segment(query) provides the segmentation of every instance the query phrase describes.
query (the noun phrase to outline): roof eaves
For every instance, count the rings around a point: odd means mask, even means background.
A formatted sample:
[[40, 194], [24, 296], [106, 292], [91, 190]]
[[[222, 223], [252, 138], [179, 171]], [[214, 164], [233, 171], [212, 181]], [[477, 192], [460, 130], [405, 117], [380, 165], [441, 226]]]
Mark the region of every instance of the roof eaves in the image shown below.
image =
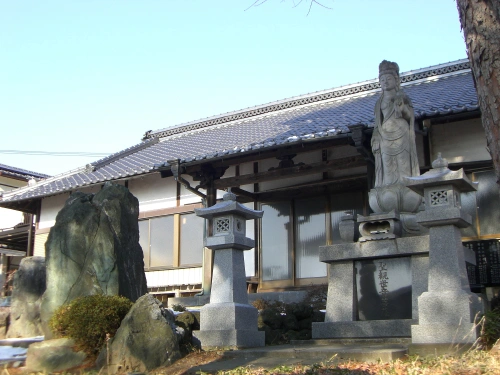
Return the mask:
[[[331, 99], [344, 97], [359, 93], [375, 90], [380, 88], [377, 78], [367, 81], [295, 97], [273, 102], [258, 106], [228, 113], [171, 127], [153, 131], [146, 132], [143, 139], [166, 137], [225, 123], [243, 119], [298, 106]], [[435, 76], [443, 75], [471, 68], [467, 59], [463, 59], [455, 61], [412, 71], [401, 73], [401, 83], [405, 84]]]

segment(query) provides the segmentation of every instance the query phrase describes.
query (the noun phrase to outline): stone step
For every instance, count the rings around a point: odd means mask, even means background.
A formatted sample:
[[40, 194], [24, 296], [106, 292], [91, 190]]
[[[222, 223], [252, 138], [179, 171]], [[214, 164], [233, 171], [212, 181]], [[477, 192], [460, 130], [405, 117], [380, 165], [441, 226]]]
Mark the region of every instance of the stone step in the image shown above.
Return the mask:
[[341, 344], [309, 345], [302, 344], [298, 345], [290, 344], [288, 345], [283, 345], [228, 351], [224, 352], [222, 360], [193, 368], [188, 372], [191, 374], [202, 372], [211, 374], [220, 371], [224, 371], [243, 366], [250, 366], [254, 368], [262, 368], [271, 369], [280, 366], [291, 366], [299, 364], [306, 365], [317, 363], [336, 363], [349, 360], [368, 362], [375, 362], [379, 360], [386, 361], [391, 361], [404, 357], [408, 352], [407, 346], [400, 344], [377, 344], [360, 346], [356, 344], [350, 345]]
[[356, 345], [363, 346], [376, 345], [380, 344], [387, 345], [394, 344], [407, 346], [411, 345], [412, 342], [410, 337], [406, 338], [396, 337], [391, 338], [353, 338], [331, 339], [323, 339], [301, 340], [291, 340], [289, 344], [296, 345]]

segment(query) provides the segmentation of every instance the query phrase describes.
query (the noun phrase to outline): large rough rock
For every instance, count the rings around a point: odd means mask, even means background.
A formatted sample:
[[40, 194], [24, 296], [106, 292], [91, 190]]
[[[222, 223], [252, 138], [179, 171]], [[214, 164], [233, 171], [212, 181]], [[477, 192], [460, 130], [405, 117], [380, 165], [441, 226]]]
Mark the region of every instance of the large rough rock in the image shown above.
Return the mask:
[[143, 253], [139, 243], [138, 218], [138, 201], [124, 186], [107, 183], [96, 195], [77, 192], [71, 195], [57, 216], [55, 225], [51, 230], [46, 244], [47, 288], [42, 298], [41, 311], [44, 332], [47, 338], [52, 336], [47, 324], [53, 313], [58, 307], [71, 301], [77, 297], [101, 293], [107, 295], [122, 295], [133, 301], [148, 292], [144, 270]]
[[150, 294], [146, 294], [137, 300], [123, 320], [120, 327], [108, 344], [109, 352], [105, 347], [101, 352], [96, 364], [100, 368], [107, 366], [105, 373], [112, 374], [150, 371], [158, 367], [169, 365], [181, 357], [174, 323], [175, 319], [172, 313], [163, 307], [161, 303]]
[[21, 262], [18, 270], [14, 276], [12, 296], [11, 299], [11, 306], [10, 325], [7, 332], [7, 338], [30, 337], [43, 335], [40, 313], [40, 308], [41, 298], [46, 288], [46, 278], [45, 259], [42, 257], [25, 257]]
[[85, 353], [81, 351], [75, 351], [74, 348], [75, 344], [73, 340], [66, 338], [60, 338], [31, 344], [28, 349], [26, 364], [27, 370], [31, 372], [42, 372], [47, 373], [68, 371], [82, 365], [85, 361], [87, 357]]

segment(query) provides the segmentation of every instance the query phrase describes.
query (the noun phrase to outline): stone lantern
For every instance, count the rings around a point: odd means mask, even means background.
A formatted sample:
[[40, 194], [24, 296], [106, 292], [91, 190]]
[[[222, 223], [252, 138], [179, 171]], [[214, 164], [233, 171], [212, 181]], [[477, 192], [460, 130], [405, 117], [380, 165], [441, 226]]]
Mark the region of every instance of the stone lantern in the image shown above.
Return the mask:
[[428, 291], [421, 294], [418, 299], [419, 324], [412, 326], [412, 344], [429, 344], [474, 343], [477, 337], [474, 321], [477, 313], [481, 312], [482, 306], [480, 298], [470, 291], [465, 262], [476, 263], [473, 255], [468, 253], [462, 244], [460, 229], [471, 225], [471, 216], [462, 210], [460, 193], [475, 191], [476, 187], [467, 177], [462, 169], [455, 171], [448, 169], [448, 162], [438, 154], [438, 159], [432, 163], [433, 169], [421, 176], [407, 178], [407, 186], [418, 194], [424, 196], [425, 204], [425, 211], [417, 213], [417, 222], [429, 229], [429, 266]]
[[223, 201], [209, 208], [195, 209], [197, 215], [206, 219], [212, 220], [213, 234], [205, 239], [205, 246], [214, 251], [214, 260], [210, 303], [201, 308], [200, 315], [200, 331], [194, 332], [195, 336], [199, 339], [203, 348], [239, 348], [265, 346], [265, 333], [259, 331], [257, 326], [258, 310], [248, 303], [243, 251], [254, 247], [254, 241], [246, 236], [246, 221], [263, 217], [263, 212], [250, 209], [237, 202], [236, 197], [232, 192], [224, 193]]

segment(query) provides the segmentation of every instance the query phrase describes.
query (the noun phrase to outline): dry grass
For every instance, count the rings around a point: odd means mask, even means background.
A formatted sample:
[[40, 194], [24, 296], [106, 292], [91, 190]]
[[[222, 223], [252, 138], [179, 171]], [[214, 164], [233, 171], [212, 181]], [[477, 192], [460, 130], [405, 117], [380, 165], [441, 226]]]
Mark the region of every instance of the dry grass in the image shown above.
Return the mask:
[[389, 362], [368, 363], [360, 362], [345, 362], [332, 365], [328, 364], [318, 364], [310, 366], [281, 366], [271, 370], [261, 369], [253, 369], [246, 367], [239, 368], [229, 371], [221, 371], [217, 375], [297, 375], [301, 374], [314, 375], [347, 375], [351, 374], [356, 375], [456, 375], [477, 375], [481, 374], [490, 375], [500, 375], [500, 355], [496, 352], [490, 352], [474, 350], [458, 356], [444, 356], [429, 358], [410, 357], [406, 359]]

